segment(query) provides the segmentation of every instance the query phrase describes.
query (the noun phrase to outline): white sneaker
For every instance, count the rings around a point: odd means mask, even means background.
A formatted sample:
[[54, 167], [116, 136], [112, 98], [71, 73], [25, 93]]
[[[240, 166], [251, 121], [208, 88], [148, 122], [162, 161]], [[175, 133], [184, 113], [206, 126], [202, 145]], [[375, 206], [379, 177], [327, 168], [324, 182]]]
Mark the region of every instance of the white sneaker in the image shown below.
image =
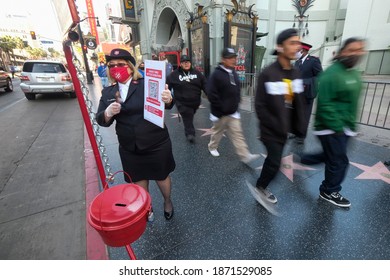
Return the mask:
[[268, 212], [276, 216], [281, 216], [281, 215], [277, 210], [277, 208], [275, 208], [274, 204], [270, 203], [270, 202], [264, 194], [263, 191], [262, 191], [255, 187], [250, 183], [246, 180], [247, 187], [249, 188], [250, 192], [255, 199], [256, 199], [258, 203], [264, 207]]
[[210, 154], [215, 157], [219, 157], [220, 156], [219, 152], [215, 149], [211, 150], [209, 149]]
[[260, 159], [260, 155], [258, 154], [249, 154], [246, 158], [241, 161], [246, 164], [247, 164], [254, 160], [258, 159], [259, 157]]

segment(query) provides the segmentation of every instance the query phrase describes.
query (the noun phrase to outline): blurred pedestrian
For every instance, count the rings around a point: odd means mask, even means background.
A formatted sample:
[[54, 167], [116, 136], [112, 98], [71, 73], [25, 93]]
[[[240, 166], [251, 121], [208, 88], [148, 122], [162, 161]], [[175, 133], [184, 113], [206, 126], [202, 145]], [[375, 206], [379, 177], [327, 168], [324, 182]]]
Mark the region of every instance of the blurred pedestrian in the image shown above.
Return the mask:
[[139, 63], [138, 70], [141, 74], [142, 76], [143, 78], [144, 76], [144, 70], [145, 66], [144, 61], [142, 61]]
[[208, 148], [211, 155], [215, 157], [219, 157], [218, 147], [224, 132], [228, 132], [228, 136], [234, 145], [236, 153], [242, 162], [246, 164], [260, 157], [260, 155], [250, 153], [243, 134], [241, 123], [241, 116], [239, 112], [240, 94], [240, 83], [239, 78], [235, 70], [237, 54], [233, 48], [225, 48], [222, 52], [222, 62], [216, 68], [209, 78], [206, 91], [210, 104], [211, 112], [210, 119], [213, 123], [212, 132]]
[[182, 55], [180, 61], [180, 67], [172, 72], [167, 78], [167, 83], [170, 90], [172, 90], [175, 97], [176, 106], [183, 120], [186, 138], [190, 143], [194, 143], [195, 139], [195, 128], [193, 122], [194, 116], [201, 103], [201, 95], [202, 89], [205, 93], [207, 81], [202, 73], [192, 67], [190, 58], [186, 55]]
[[[149, 180], [155, 180], [164, 198], [164, 215], [167, 220], [171, 219], [174, 213], [173, 206], [171, 199], [171, 179], [170, 174], [175, 168], [175, 162], [173, 156], [171, 142], [167, 127], [162, 128], [144, 119], [144, 80], [141, 75], [134, 66], [135, 60], [128, 51], [121, 49], [113, 49], [110, 54], [106, 58], [108, 65], [108, 78], [115, 82], [110, 86], [103, 89], [96, 117], [98, 124], [105, 127], [109, 127], [116, 120], [116, 132], [119, 143], [119, 152], [122, 164], [123, 170], [130, 175], [131, 179], [137, 184], [148, 190], [149, 184]], [[173, 107], [174, 103], [170, 92], [166, 85], [166, 89], [161, 93], [165, 108], [169, 109]], [[125, 180], [129, 183], [129, 179], [125, 176]]]
[[351, 136], [356, 136], [356, 121], [358, 110], [358, 101], [362, 90], [361, 74], [354, 68], [358, 63], [366, 52], [364, 39], [352, 37], [347, 39], [342, 45], [338, 53], [333, 59], [333, 64], [329, 67], [320, 75], [318, 86], [318, 96], [314, 127], [315, 129], [314, 134], [317, 135], [321, 143], [323, 151], [316, 154], [307, 154], [301, 156], [301, 163], [308, 164], [325, 163], [325, 177], [319, 188], [321, 198], [335, 205], [342, 207], [349, 207], [351, 204], [349, 200], [343, 197], [340, 193], [342, 188], [341, 184], [345, 178], [349, 164], [349, 160], [347, 154], [347, 144]]
[[102, 86], [104, 88], [109, 86], [109, 84], [107, 74], [107, 67], [104, 61], [100, 61], [100, 63], [97, 69], [98, 76], [100, 77]]
[[12, 79], [14, 79], [15, 73], [16, 71], [15, 66], [11, 65], [10, 66], [10, 70], [12, 75]]
[[299, 70], [293, 67], [290, 61], [295, 60], [301, 47], [300, 39], [296, 29], [291, 28], [283, 31], [277, 36], [277, 47], [274, 54], [277, 54], [277, 60], [272, 64], [265, 68], [259, 75], [255, 100], [255, 108], [257, 116], [260, 122], [260, 139], [264, 145], [267, 151], [267, 156], [263, 165], [260, 176], [252, 193], [262, 206], [264, 200], [273, 203], [277, 202], [277, 197], [268, 190], [268, 186], [275, 177], [279, 170], [284, 147], [287, 140], [288, 133], [291, 132], [298, 136], [303, 137], [306, 133], [304, 118], [304, 109], [303, 82], [300, 78]]
[[[304, 93], [306, 104], [305, 114], [306, 128], [308, 127], [311, 115], [313, 104], [315, 99], [317, 95], [317, 79], [318, 75], [322, 72], [322, 68], [320, 60], [316, 56], [309, 55], [309, 51], [312, 47], [312, 45], [305, 43], [301, 42], [301, 57], [295, 62], [295, 66], [300, 70], [301, 76], [303, 80], [304, 89]], [[298, 137], [297, 140], [298, 144], [304, 144], [304, 138]]]
[[164, 61], [166, 64], [166, 77], [173, 71], [173, 67], [172, 65], [166, 57], [165, 53], [161, 53], [160, 56], [160, 61]]

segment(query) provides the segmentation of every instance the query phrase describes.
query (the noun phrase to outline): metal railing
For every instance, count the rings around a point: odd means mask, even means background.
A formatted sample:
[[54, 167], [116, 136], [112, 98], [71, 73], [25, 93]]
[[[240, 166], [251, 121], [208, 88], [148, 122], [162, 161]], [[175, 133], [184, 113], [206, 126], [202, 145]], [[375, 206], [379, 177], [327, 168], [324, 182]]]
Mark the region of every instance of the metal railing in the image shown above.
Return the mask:
[[390, 120], [389, 116], [390, 104], [390, 82], [374, 82], [364, 81], [362, 90], [363, 95], [361, 99], [361, 108], [360, 113], [358, 117], [358, 123], [380, 128], [390, 129]]
[[[358, 123], [379, 128], [390, 129], [390, 82], [368, 81], [363, 81], [362, 95], [360, 101], [360, 105], [359, 114], [357, 120]], [[239, 75], [240, 79], [241, 97], [241, 101], [240, 108], [245, 111], [254, 112], [254, 99], [256, 92], [257, 84], [256, 74], [250, 73]]]
[[240, 109], [252, 112], [254, 111], [254, 99], [256, 91], [256, 74], [252, 73], [244, 73], [246, 74], [241, 74], [239, 75], [240, 83], [241, 96], [241, 100]]

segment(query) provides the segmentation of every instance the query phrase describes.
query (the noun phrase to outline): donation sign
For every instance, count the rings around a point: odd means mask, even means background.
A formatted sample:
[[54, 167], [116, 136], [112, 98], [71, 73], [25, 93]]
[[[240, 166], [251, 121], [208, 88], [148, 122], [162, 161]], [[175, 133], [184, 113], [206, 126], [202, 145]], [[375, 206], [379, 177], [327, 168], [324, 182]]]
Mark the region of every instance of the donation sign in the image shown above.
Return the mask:
[[146, 60], [145, 63], [144, 90], [145, 94], [144, 99], [144, 119], [149, 121], [162, 128], [164, 128], [164, 116], [165, 104], [162, 100], [162, 95], [161, 95], [165, 88], [166, 80], [166, 62], [162, 61]]

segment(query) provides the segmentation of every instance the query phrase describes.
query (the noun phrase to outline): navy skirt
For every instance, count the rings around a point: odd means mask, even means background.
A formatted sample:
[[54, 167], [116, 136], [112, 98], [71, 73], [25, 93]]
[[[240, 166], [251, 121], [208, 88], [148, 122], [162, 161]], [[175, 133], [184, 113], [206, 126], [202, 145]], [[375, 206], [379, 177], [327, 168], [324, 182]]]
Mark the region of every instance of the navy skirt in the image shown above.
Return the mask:
[[[170, 138], [168, 138], [163, 142], [144, 150], [127, 151], [119, 145], [119, 152], [123, 169], [126, 173], [130, 175], [132, 181], [137, 182], [143, 180], [163, 180], [167, 178], [170, 173], [174, 171], [176, 165], [174, 159], [172, 151], [172, 146]], [[130, 182], [126, 175], [124, 175], [125, 181]]]

